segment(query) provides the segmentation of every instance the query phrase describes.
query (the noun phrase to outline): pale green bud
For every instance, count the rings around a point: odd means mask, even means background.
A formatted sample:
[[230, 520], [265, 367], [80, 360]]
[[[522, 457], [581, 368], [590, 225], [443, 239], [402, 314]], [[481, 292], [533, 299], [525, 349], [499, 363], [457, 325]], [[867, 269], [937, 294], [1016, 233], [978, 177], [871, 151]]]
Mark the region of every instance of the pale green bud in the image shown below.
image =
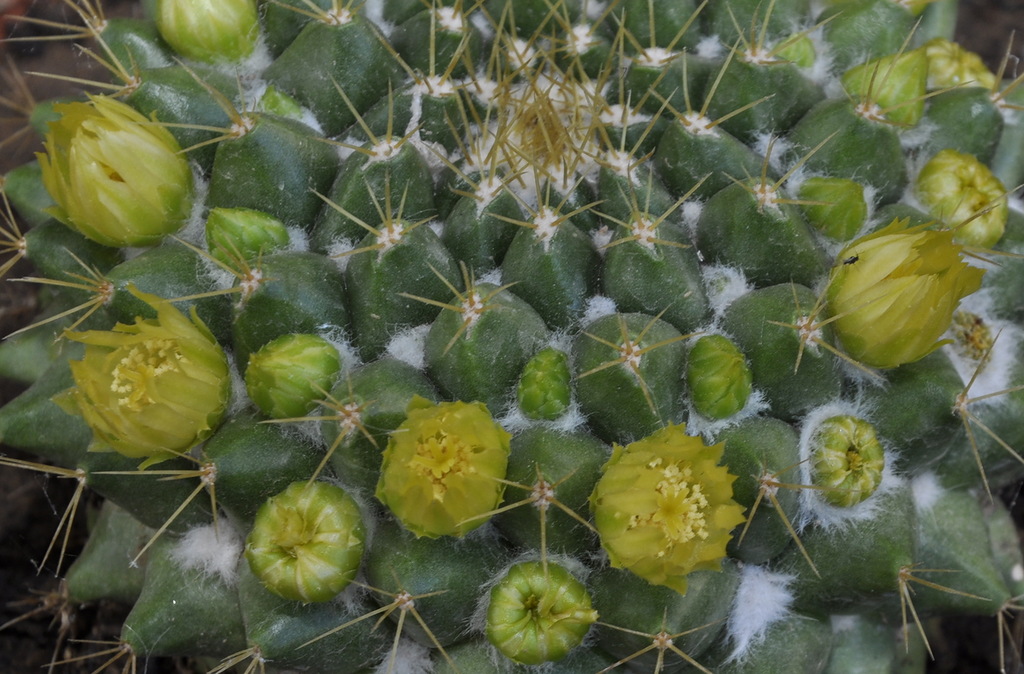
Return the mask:
[[959, 44], [940, 37], [926, 42], [924, 47], [928, 60], [928, 78], [927, 83], [929, 89], [940, 89], [970, 84], [986, 88], [995, 87], [996, 77], [987, 67], [978, 54], [963, 49]]
[[156, 20], [157, 28], [164, 40], [180, 54], [190, 59], [210, 63], [222, 61], [237, 61], [251, 54], [259, 35], [259, 20], [256, 0], [158, 0]]
[[280, 220], [266, 213], [246, 208], [212, 208], [208, 215], [205, 227], [207, 247], [211, 255], [217, 260], [230, 265], [237, 264], [237, 259], [253, 262], [261, 255], [286, 246], [289, 242], [288, 230]]
[[820, 495], [833, 506], [849, 507], [864, 501], [874, 493], [881, 481], [885, 462], [883, 449], [871, 424], [862, 419], [846, 415], [828, 418], [817, 427], [812, 441], [811, 456], [813, 471], [813, 484], [823, 488]]
[[953, 232], [931, 230], [924, 226], [908, 227], [908, 220], [895, 220], [886, 227], [852, 242], [841, 251], [831, 272], [826, 296], [830, 310], [835, 317], [831, 324], [846, 353], [859, 362], [872, 367], [887, 368], [918, 360], [940, 346], [940, 338], [948, 328], [961, 299], [979, 289], [984, 270], [968, 265], [963, 258], [963, 247], [953, 241]]
[[251, 355], [245, 373], [246, 390], [250, 398], [263, 413], [274, 419], [301, 417], [313, 409], [317, 400], [330, 390], [341, 367], [339, 351], [328, 341], [318, 336], [309, 334], [288, 334], [273, 340]]
[[582, 642], [590, 627], [598, 618], [598, 612], [592, 608], [591, 599], [585, 587], [563, 567], [552, 562], [529, 561], [514, 565], [491, 590], [487, 614], [486, 633], [489, 641], [503, 654], [518, 663], [531, 665], [560, 660]]
[[991, 248], [1002, 238], [1009, 215], [1009, 210], [1004, 186], [988, 167], [973, 156], [950, 149], [941, 151], [925, 164], [918, 176], [915, 187], [916, 195], [931, 215], [944, 222], [954, 230], [954, 239], [964, 245], [981, 248]]
[[45, 143], [46, 154], [38, 154], [44, 185], [56, 203], [50, 212], [58, 219], [85, 236], [101, 244], [115, 247], [152, 245], [183, 227], [191, 210], [193, 195], [192, 173], [179, 145], [168, 131], [129, 106], [109, 97], [93, 96], [88, 103], [57, 104], [53, 108], [62, 116], [50, 124]]
[[326, 601], [332, 599], [352, 581], [359, 567], [364, 549], [365, 530], [359, 509], [352, 497], [339, 487], [322, 482], [301, 481], [290, 484], [283, 492], [267, 500], [258, 511], [251, 531], [246, 540], [245, 557], [255, 576], [272, 592], [287, 599], [306, 602]]
[[814, 65], [816, 58], [816, 52], [812, 41], [805, 35], [798, 35], [784, 42], [784, 46], [775, 52], [775, 57], [784, 60], [791, 62], [800, 67], [809, 68]]
[[752, 374], [743, 354], [732, 341], [722, 335], [706, 335], [697, 340], [690, 352], [687, 365], [686, 376], [694, 407], [700, 414], [713, 419], [724, 419], [740, 411], [746, 404], [752, 390]]
[[800, 186], [799, 197], [801, 201], [819, 203], [806, 203], [801, 205], [809, 222], [825, 235], [838, 241], [848, 241], [861, 229], [867, 217], [868, 208], [864, 193], [863, 185], [850, 179], [833, 177], [811, 177]]

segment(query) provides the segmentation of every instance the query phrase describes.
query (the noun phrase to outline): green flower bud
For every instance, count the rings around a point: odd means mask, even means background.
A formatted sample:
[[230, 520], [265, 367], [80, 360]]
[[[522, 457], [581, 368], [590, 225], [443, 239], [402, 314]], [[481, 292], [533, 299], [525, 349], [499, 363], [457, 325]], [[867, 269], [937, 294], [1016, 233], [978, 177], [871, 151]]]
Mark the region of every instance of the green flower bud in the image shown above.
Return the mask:
[[229, 366], [224, 352], [192, 308], [191, 320], [165, 300], [131, 289], [133, 294], [156, 310], [156, 319], [137, 319], [133, 325], [118, 324], [110, 331], [68, 332], [68, 338], [86, 345], [82, 360], [69, 362], [76, 386], [58, 399], [64, 408], [81, 416], [94, 432], [93, 449], [111, 448], [128, 457], [148, 459], [143, 465], [159, 462], [183, 453], [210, 435], [223, 416], [230, 393]]
[[612, 566], [627, 569], [651, 583], [668, 586], [683, 594], [687, 590], [687, 574], [696, 570], [719, 570], [733, 528], [744, 521], [743, 508], [732, 500], [732, 484], [736, 477], [719, 465], [724, 445], [706, 446], [699, 438], [686, 435], [684, 425], [671, 425], [625, 447], [615, 446], [590, 499], [596, 527]]
[[868, 208], [864, 195], [863, 185], [850, 179], [831, 177], [813, 177], [808, 179], [800, 186], [799, 197], [802, 202], [819, 202], [802, 204], [803, 211], [810, 223], [825, 235], [839, 241], [848, 241], [861, 229], [867, 217]]
[[280, 220], [263, 212], [246, 208], [232, 208], [218, 207], [210, 210], [205, 226], [207, 247], [213, 258], [231, 266], [236, 266], [238, 257], [251, 263], [261, 255], [286, 246], [290, 240], [287, 228]]
[[236, 61], [252, 54], [259, 34], [259, 24], [256, 0], [158, 0], [156, 18], [157, 28], [164, 40], [180, 54], [187, 58], [210, 63], [221, 61]]
[[927, 84], [929, 89], [938, 89], [954, 87], [969, 84], [986, 88], [995, 87], [996, 77], [985, 65], [979, 55], [964, 49], [957, 43], [939, 37], [928, 41], [924, 46], [928, 62], [928, 75]]
[[871, 424], [862, 419], [847, 415], [828, 418], [819, 425], [812, 440], [811, 454], [813, 483], [824, 488], [820, 495], [834, 506], [849, 507], [864, 501], [874, 493], [881, 481], [884, 467], [884, 452]]
[[281, 493], [268, 499], [258, 510], [252, 530], [246, 539], [245, 556], [252, 571], [270, 591], [287, 599], [306, 602], [329, 601], [350, 584], [357, 571], [363, 554], [365, 531], [358, 505], [343, 489], [325, 482], [293, 482]]
[[486, 634], [491, 643], [504, 655], [520, 664], [533, 665], [562, 659], [574, 648], [580, 644], [591, 626], [598, 619], [598, 612], [591, 607], [591, 599], [585, 587], [563, 567], [551, 562], [530, 561], [514, 565], [500, 581], [492, 588], [487, 613]]
[[264, 111], [281, 117], [285, 117], [302, 121], [303, 117], [303, 109], [300, 103], [296, 99], [273, 86], [268, 86], [260, 100], [260, 109]]
[[831, 312], [835, 317], [832, 326], [846, 352], [857, 361], [872, 367], [887, 368], [918, 360], [940, 346], [940, 337], [948, 328], [961, 299], [979, 289], [984, 271], [965, 263], [962, 256], [962, 246], [953, 241], [953, 232], [928, 230], [925, 226], [908, 227], [908, 220], [895, 220], [887, 226], [853, 242], [841, 251], [830, 275], [826, 296]]
[[193, 194], [193, 177], [179, 145], [168, 131], [125, 104], [107, 97], [93, 96], [90, 103], [78, 102], [53, 106], [62, 116], [50, 124], [45, 143], [46, 154], [38, 154], [44, 185], [56, 203], [50, 211], [55, 217], [90, 239], [107, 246], [145, 246], [154, 244], [182, 227], [191, 210]]
[[954, 228], [954, 239], [964, 245], [982, 248], [991, 248], [1001, 239], [1009, 216], [1009, 210], [1004, 186], [988, 167], [973, 156], [950, 149], [946, 149], [939, 152], [926, 163], [919, 174], [915, 187], [917, 197], [925, 206], [930, 214]]
[[746, 404], [752, 390], [752, 373], [741, 351], [732, 341], [722, 335], [707, 335], [697, 340], [690, 352], [686, 374], [693, 406], [701, 415], [714, 419], [723, 419], [739, 412]]
[[386, 505], [404, 526], [418, 536], [437, 537], [443, 535], [461, 536], [486, 522], [485, 514], [497, 508], [502, 499], [504, 487], [501, 481], [505, 476], [510, 448], [510, 435], [495, 422], [483, 404], [458, 402], [436, 404], [415, 395], [407, 408], [407, 418], [392, 434], [383, 455], [381, 473], [376, 489], [376, 497]]
[[923, 48], [876, 59], [850, 69], [843, 74], [841, 81], [847, 91], [880, 108], [886, 119], [894, 123], [910, 126], [917, 124], [924, 112], [926, 87], [928, 71], [928, 59]]
[[309, 334], [287, 334], [271, 341], [250, 357], [245, 373], [245, 383], [249, 397], [264, 414], [274, 419], [300, 417], [308, 413], [315, 405], [315, 401], [323, 397], [325, 392], [330, 390], [341, 367], [341, 360], [338, 350], [328, 341], [318, 336]]
[[517, 395], [520, 408], [528, 418], [542, 420], [554, 420], [561, 416], [569, 407], [571, 394], [570, 382], [571, 378], [568, 357], [565, 353], [554, 348], [545, 348], [529, 360], [524, 368], [517, 391]]

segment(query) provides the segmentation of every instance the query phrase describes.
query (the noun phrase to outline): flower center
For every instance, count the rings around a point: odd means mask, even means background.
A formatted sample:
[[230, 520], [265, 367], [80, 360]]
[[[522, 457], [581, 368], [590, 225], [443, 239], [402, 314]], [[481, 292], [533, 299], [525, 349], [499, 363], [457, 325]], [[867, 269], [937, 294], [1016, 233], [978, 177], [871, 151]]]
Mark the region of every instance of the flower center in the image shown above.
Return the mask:
[[709, 505], [700, 484], [693, 484], [691, 467], [672, 463], [663, 467], [662, 459], [655, 459], [648, 464], [648, 468], [652, 470], [660, 469], [662, 479], [656, 485], [656, 507], [653, 512], [645, 515], [634, 515], [630, 518], [629, 529], [641, 526], [653, 526], [659, 528], [669, 543], [667, 547], [658, 552], [659, 557], [664, 556], [671, 546], [678, 543], [685, 543], [696, 537], [707, 540], [708, 534], [705, 512]]
[[476, 471], [470, 460], [471, 448], [457, 437], [440, 431], [433, 435], [419, 438], [416, 453], [411, 459], [410, 466], [417, 474], [430, 480], [432, 484], [433, 499], [443, 501], [448, 488], [447, 481], [448, 477], [453, 474], [475, 473]]
[[132, 347], [114, 369], [111, 387], [112, 392], [120, 395], [117, 404], [135, 412], [140, 411], [155, 402], [151, 394], [159, 378], [167, 373], [179, 371], [179, 363], [186, 361], [174, 340], [166, 339], [150, 339]]

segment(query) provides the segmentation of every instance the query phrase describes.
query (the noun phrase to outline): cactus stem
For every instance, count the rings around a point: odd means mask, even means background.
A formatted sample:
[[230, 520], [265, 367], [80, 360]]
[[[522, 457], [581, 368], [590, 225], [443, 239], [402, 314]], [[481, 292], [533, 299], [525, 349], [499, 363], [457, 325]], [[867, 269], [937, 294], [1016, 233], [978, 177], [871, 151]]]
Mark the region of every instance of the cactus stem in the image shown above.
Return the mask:
[[598, 672], [597, 674], [605, 674], [653, 650], [657, 650], [657, 662], [654, 670], [656, 674], [663, 671], [666, 651], [670, 651], [676, 654], [692, 666], [706, 674], [712, 674], [711, 670], [706, 668], [674, 644], [676, 639], [715, 625], [722, 621], [716, 621], [685, 630], [674, 634], [668, 633], [664, 628], [665, 617], [663, 615], [663, 629], [657, 633], [647, 633], [599, 621], [595, 624], [636, 636], [643, 636], [651, 639], [651, 644], [623, 658]]
[[[85, 291], [92, 295], [89, 299], [69, 309], [35, 322], [8, 335], [10, 337], [75, 314], [84, 311], [72, 324], [64, 329], [61, 336], [76, 328], [96, 311], [110, 302], [113, 297], [115, 290], [113, 283], [107, 279], [94, 267], [90, 267], [69, 250], [68, 254], [83, 268], [85, 274], [65, 273], [76, 281], [66, 281], [36, 277], [28, 277], [15, 280]], [[5, 269], [0, 267], [1, 278]], [[22, 250], [24, 250], [24, 240], [22, 239]]]
[[238, 307], [244, 306], [247, 301], [263, 284], [277, 279], [265, 277], [261, 269], [262, 255], [257, 256], [255, 267], [232, 245], [232, 250], [228, 250], [221, 246], [216, 249], [228, 260], [224, 262], [210, 253], [178, 237], [172, 237], [176, 241], [228, 273], [236, 279], [235, 285], [226, 288], [168, 299], [169, 302], [189, 302], [210, 297], [235, 293], [239, 294]]
[[127, 641], [101, 641], [87, 640], [83, 642], [98, 645], [106, 645], [110, 647], [93, 653], [89, 653], [65, 659], [51, 663], [53, 665], [62, 665], [107, 656], [111, 656], [97, 668], [93, 670], [94, 674], [106, 670], [122, 659], [126, 658], [120, 674], [137, 674], [137, 656], [133, 647]]
[[986, 598], [958, 590], [918, 577], [915, 573], [948, 573], [957, 571], [953, 569], [941, 569], [919, 568], [917, 564], [901, 567], [898, 574], [898, 582], [901, 607], [903, 640], [909, 651], [909, 626], [906, 613], [909, 611], [930, 656], [934, 661], [934, 656], [924, 629], [912, 600], [913, 593], [910, 584], [915, 583], [945, 593], [988, 602]]
[[635, 241], [649, 250], [654, 250], [655, 244], [683, 248], [691, 248], [688, 244], [657, 238], [658, 227], [699, 189], [709, 176], [703, 178], [661, 214], [653, 218], [649, 210], [649, 203], [653, 188], [653, 173], [647, 183], [645, 203], [642, 208], [631, 184], [628, 196], [620, 189], [620, 193], [630, 206], [630, 221], [626, 222], [607, 214], [597, 211], [598, 215], [615, 223], [627, 230], [631, 234], [613, 240], [603, 246], [603, 250], [631, 241]]
[[249, 665], [243, 670], [242, 674], [254, 674], [258, 671], [261, 674], [265, 674], [265, 660], [262, 656], [260, 646], [252, 646], [252, 647], [239, 651], [224, 658], [219, 665], [210, 670], [208, 674], [225, 674], [229, 671], [237, 671], [232, 669], [248, 659], [252, 659]]
[[75, 478], [78, 483], [74, 492], [58, 524], [50, 543], [42, 559], [37, 566], [37, 570], [41, 572], [54, 549], [62, 530], [64, 530], [55, 575], [59, 577], [62, 563], [66, 552], [71, 530], [86, 484], [86, 473], [80, 469], [73, 469], [54, 466], [4, 456], [0, 456], [0, 465], [24, 469], [65, 478]]
[[774, 473], [764, 469], [760, 476], [750, 475], [759, 485], [757, 497], [750, 509], [742, 530], [737, 540], [737, 546], [741, 545], [757, 511], [766, 496], [770, 505], [779, 516], [803, 557], [817, 577], [821, 577], [817, 568], [803, 544], [799, 536], [778, 500], [777, 494], [780, 487], [794, 490], [809, 489], [824, 489], [818, 486], [789, 483], [779, 481], [779, 477], [789, 471], [799, 466], [803, 462], [799, 462]]
[[1016, 392], [1024, 389], [1024, 385], [1018, 385], [1001, 390], [976, 396], [970, 398], [969, 393], [991, 356], [993, 349], [998, 338], [998, 333], [987, 350], [979, 360], [978, 364], [964, 388], [957, 396], [954, 401], [953, 412], [961, 420], [977, 465], [987, 494], [992, 498], [992, 494], [978, 447], [974, 426], [987, 435], [1014, 458], [1024, 464], [1024, 459], [1016, 451], [969, 409], [969, 406], [975, 403]]

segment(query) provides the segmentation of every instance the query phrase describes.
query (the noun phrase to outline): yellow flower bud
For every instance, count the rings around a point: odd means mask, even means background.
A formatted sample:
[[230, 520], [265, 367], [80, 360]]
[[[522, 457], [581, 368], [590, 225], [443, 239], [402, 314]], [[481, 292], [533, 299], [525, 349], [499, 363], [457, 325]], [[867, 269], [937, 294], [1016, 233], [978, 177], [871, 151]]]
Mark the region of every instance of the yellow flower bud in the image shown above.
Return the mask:
[[45, 143], [46, 153], [38, 155], [44, 185], [57, 204], [50, 211], [55, 217], [90, 239], [107, 246], [144, 246], [154, 244], [183, 226], [191, 210], [193, 195], [193, 176], [179, 145], [170, 133], [126, 104], [104, 96], [93, 96], [90, 103], [56, 104], [53, 109], [62, 116], [50, 124]]
[[733, 529], [744, 521], [743, 510], [732, 498], [732, 484], [736, 477], [719, 465], [725, 445], [706, 446], [699, 438], [686, 435], [684, 425], [673, 425], [662, 429], [644, 439], [623, 447], [616, 445], [591, 496], [591, 506], [602, 544], [612, 566], [627, 569], [651, 583], [668, 586], [681, 593], [686, 593], [688, 573], [698, 570], [719, 570]]
[[954, 240], [968, 246], [991, 249], [1002, 238], [1009, 215], [1009, 210], [1004, 186], [988, 167], [971, 155], [947, 149], [939, 152], [927, 162], [920, 172], [915, 186], [916, 195], [931, 215], [939, 219], [954, 230]]
[[940, 37], [928, 41], [924, 46], [928, 61], [928, 77], [927, 81], [929, 89], [940, 89], [968, 84], [988, 88], [994, 87], [997, 78], [985, 65], [979, 55], [964, 49], [956, 43]]
[[87, 345], [82, 360], [69, 362], [76, 386], [58, 400], [66, 409], [81, 415], [94, 432], [93, 450], [111, 448], [128, 457], [147, 459], [146, 466], [183, 453], [210, 435], [222, 418], [230, 393], [229, 365], [225, 353], [193, 310], [190, 320], [168, 301], [132, 289], [133, 294], [155, 309], [156, 319], [137, 318], [133, 325], [118, 324], [110, 331], [91, 331], [67, 334], [69, 338]]
[[256, 0], [158, 0], [156, 18], [157, 27], [162, 37], [180, 54], [191, 59], [211, 63], [222, 61], [236, 61], [251, 54], [255, 46], [259, 33], [258, 10]]
[[392, 434], [384, 452], [381, 473], [376, 490], [376, 497], [386, 505], [404, 526], [418, 536], [437, 537], [443, 535], [461, 536], [486, 522], [485, 514], [496, 509], [502, 500], [504, 488], [501, 481], [505, 476], [510, 448], [510, 435], [495, 422], [483, 404], [459, 402], [434, 404], [416, 395], [408, 406], [406, 420]]
[[948, 328], [961, 299], [979, 289], [984, 271], [968, 265], [963, 259], [962, 246], [953, 241], [953, 232], [930, 230], [926, 226], [908, 227], [908, 220], [895, 220], [889, 225], [850, 244], [840, 253], [831, 273], [826, 294], [831, 311], [837, 318], [831, 323], [844, 349], [852, 358], [868, 366], [883, 368], [894, 367], [920, 359], [941, 345], [940, 338]]

